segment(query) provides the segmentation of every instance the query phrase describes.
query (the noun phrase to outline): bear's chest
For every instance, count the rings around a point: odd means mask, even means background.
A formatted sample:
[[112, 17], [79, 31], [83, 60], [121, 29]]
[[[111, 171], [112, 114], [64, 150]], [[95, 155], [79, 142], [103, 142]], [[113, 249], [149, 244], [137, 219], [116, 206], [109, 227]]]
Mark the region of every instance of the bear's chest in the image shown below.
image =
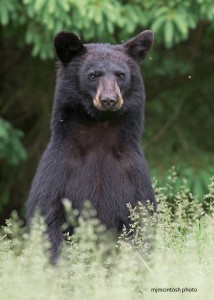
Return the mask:
[[135, 196], [136, 192], [136, 185], [134, 181], [136, 176], [136, 172], [132, 162], [129, 158], [125, 158], [124, 153], [121, 153], [119, 160], [112, 151], [104, 149], [100, 146], [96, 153], [91, 151], [82, 159], [71, 158], [68, 167], [68, 174], [65, 195], [65, 197], [72, 201], [72, 207], [77, 210], [81, 211], [86, 200], [90, 201], [94, 209], [96, 210], [98, 218], [109, 228], [119, 228], [127, 219], [128, 214], [127, 203], [133, 203], [137, 200]]
[[109, 219], [113, 215], [113, 211], [117, 211], [120, 215], [121, 203], [124, 211], [127, 211], [126, 207], [126, 203], [133, 201], [135, 188], [133, 182], [135, 175], [135, 154], [132, 149], [128, 147], [122, 137], [121, 133], [118, 129], [108, 128], [102, 128], [101, 126], [97, 128], [81, 128], [70, 138], [68, 150], [69, 152], [67, 167], [68, 171], [66, 190], [66, 197], [72, 201], [74, 208], [81, 209], [85, 200], [90, 200], [97, 212], [100, 218], [103, 219], [99, 214], [105, 213], [109, 214]]
[[[65, 156], [68, 158], [68, 167], [70, 171], [70, 174], [75, 174], [75, 176], [90, 184], [94, 181], [94, 186], [99, 185], [101, 190], [106, 182], [111, 183], [115, 175], [120, 178], [130, 176], [129, 172], [132, 170], [134, 163], [134, 154], [132, 149], [127, 145], [125, 140], [124, 140], [120, 131], [116, 129], [106, 127], [102, 128], [101, 127], [95, 128], [87, 128], [79, 129], [71, 138], [67, 150], [69, 154]], [[87, 176], [91, 176], [91, 180], [88, 180]]]
[[129, 152], [127, 148], [127, 144], [123, 136], [123, 133], [120, 127], [115, 125], [114, 123], [106, 122], [98, 122], [94, 124], [90, 124], [79, 125], [74, 128], [69, 138], [67, 139], [66, 148], [70, 153], [69, 157], [86, 162], [91, 160], [96, 161], [104, 161], [109, 155], [112, 156], [112, 159], [116, 159], [118, 160], [125, 156]]

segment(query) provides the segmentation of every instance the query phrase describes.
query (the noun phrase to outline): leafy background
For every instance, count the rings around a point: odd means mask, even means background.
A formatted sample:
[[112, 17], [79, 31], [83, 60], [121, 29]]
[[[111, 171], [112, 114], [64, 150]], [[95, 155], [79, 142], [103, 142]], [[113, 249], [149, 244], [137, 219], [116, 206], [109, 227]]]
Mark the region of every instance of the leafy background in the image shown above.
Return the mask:
[[0, 81], [0, 219], [1, 223], [15, 209], [24, 216], [24, 203], [28, 195], [29, 187], [41, 154], [45, 148], [50, 134], [49, 126], [55, 81], [55, 56], [52, 44], [54, 34], [62, 29], [72, 31], [79, 35], [84, 42], [102, 42], [119, 43], [130, 38], [144, 29], [151, 29], [155, 36], [155, 45], [142, 65], [142, 72], [145, 82], [147, 99], [146, 108], [146, 127], [142, 144], [153, 175], [165, 182], [167, 169], [175, 164], [179, 176], [185, 176], [192, 192], [200, 197], [206, 193], [206, 187], [210, 177], [214, 174], [213, 154], [214, 144], [213, 134], [214, 120], [214, 66], [213, 44], [214, 22], [214, 0], [197, 0], [193, 1], [183, 0], [134, 0], [130, 1], [100, 0], [0, 0], [0, 50], [1, 56]]

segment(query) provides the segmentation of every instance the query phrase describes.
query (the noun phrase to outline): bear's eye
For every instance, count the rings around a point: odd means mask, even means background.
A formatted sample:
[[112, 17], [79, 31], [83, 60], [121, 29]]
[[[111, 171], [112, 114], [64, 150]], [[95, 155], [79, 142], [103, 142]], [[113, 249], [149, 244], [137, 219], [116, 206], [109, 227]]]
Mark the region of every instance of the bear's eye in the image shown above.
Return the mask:
[[124, 80], [125, 78], [125, 74], [121, 72], [120, 72], [116, 74], [119, 79]]
[[97, 76], [96, 75], [95, 73], [90, 73], [88, 76], [89, 80], [93, 81], [94, 80], [95, 80]]

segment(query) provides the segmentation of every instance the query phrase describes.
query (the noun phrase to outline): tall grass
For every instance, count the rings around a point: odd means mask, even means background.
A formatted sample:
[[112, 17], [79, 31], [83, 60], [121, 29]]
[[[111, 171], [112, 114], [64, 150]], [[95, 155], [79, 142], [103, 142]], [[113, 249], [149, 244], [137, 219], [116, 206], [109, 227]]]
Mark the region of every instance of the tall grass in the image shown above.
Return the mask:
[[[150, 216], [141, 204], [138, 208], [130, 208], [130, 229], [125, 229], [116, 242], [95, 217], [94, 212], [87, 203], [73, 237], [67, 237], [67, 241], [63, 246], [62, 253], [56, 266], [50, 265], [48, 257], [48, 243], [44, 236], [45, 226], [42, 219], [38, 216], [35, 217], [30, 235], [26, 233], [15, 212], [0, 233], [0, 300], [6, 300], [11, 299], [16, 300], [65, 299], [100, 299], [125, 299], [165, 299], [214, 299], [214, 290], [213, 286], [214, 272], [214, 178], [212, 178], [209, 187], [209, 194], [202, 199], [196, 199], [189, 191], [184, 180], [180, 187], [180, 191], [174, 195], [170, 194], [177, 179], [175, 171], [173, 169], [169, 175], [167, 184], [161, 188], [154, 182], [158, 203], [158, 213]], [[65, 207], [68, 212], [68, 218], [71, 224], [74, 220], [75, 212], [70, 211], [68, 204], [65, 200]]]

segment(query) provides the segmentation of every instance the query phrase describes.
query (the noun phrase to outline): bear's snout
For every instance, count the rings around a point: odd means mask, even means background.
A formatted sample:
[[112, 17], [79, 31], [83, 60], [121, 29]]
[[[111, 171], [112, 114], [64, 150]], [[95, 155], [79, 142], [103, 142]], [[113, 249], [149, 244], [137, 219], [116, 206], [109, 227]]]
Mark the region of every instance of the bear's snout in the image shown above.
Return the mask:
[[102, 97], [100, 101], [103, 108], [103, 109], [110, 110], [114, 110], [114, 109], [116, 106], [117, 102], [117, 98], [115, 99], [107, 97], [104, 97], [103, 99]]
[[111, 78], [107, 78], [109, 79], [104, 79], [100, 80], [95, 98], [94, 97], [93, 103], [96, 108], [100, 110], [105, 111], [109, 110], [114, 111], [118, 110], [122, 107], [123, 103], [123, 99], [121, 95], [120, 89], [117, 83], [117, 81]]

